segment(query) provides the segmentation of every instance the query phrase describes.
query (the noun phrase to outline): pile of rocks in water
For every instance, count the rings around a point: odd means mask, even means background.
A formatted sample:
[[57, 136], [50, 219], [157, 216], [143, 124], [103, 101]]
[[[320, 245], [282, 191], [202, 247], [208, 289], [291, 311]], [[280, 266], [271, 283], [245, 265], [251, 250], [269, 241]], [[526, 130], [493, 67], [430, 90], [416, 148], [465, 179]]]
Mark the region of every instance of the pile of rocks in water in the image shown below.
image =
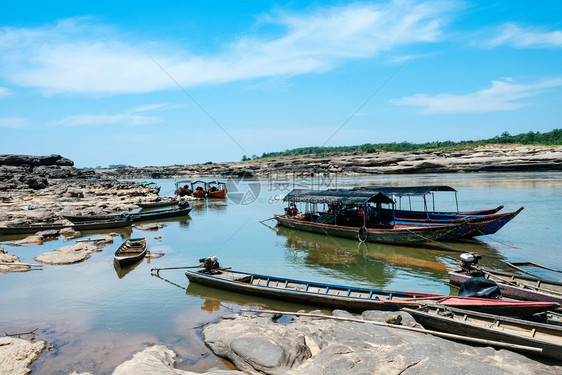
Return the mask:
[[137, 203], [142, 199], [156, 199], [158, 195], [158, 189], [149, 185], [143, 185], [139, 183], [99, 178], [91, 171], [87, 171], [75, 168], [72, 161], [59, 155], [41, 156], [17, 155], [0, 155], [0, 225], [58, 222], [63, 222], [63, 216], [71, 214], [78, 215], [99, 214], [128, 211], [138, 208]]

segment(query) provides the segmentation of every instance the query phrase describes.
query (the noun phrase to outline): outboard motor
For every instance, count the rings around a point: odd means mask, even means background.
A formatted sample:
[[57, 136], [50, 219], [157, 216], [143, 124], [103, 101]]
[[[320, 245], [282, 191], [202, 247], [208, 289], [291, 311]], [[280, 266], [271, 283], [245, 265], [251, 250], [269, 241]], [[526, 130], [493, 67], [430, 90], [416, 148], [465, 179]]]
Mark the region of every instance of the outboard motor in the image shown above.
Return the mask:
[[483, 276], [482, 271], [478, 269], [477, 264], [478, 264], [478, 260], [482, 258], [482, 256], [478, 254], [474, 253], [464, 253], [460, 255], [461, 260], [460, 265], [461, 269], [469, 275], [474, 276]]
[[210, 256], [212, 257], [208, 257], [199, 259], [200, 264], [201, 262], [201, 267], [203, 267], [204, 268], [203, 273], [211, 274], [214, 273], [219, 270], [220, 266], [218, 261], [218, 257], [214, 256]]

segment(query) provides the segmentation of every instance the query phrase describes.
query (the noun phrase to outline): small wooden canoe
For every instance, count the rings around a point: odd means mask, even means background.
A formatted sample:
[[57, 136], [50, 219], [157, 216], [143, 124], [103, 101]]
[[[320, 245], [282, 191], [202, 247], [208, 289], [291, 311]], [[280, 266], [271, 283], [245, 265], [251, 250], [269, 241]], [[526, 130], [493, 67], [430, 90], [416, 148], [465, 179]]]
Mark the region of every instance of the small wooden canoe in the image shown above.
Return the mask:
[[430, 301], [448, 306], [462, 308], [489, 313], [511, 316], [525, 317], [557, 307], [556, 303], [540, 302], [514, 301], [465, 297], [459, 297], [422, 293], [379, 290], [335, 285], [246, 273], [221, 268], [209, 274], [203, 270], [199, 271], [187, 270], [185, 274], [189, 281], [218, 288], [252, 295], [284, 300], [299, 303], [311, 304], [336, 309], [344, 309], [350, 311], [364, 311], [369, 309], [394, 311], [404, 307], [418, 308], [419, 304]]
[[82, 222], [70, 224], [38, 224], [20, 225], [4, 226], [0, 227], [0, 235], [30, 234], [48, 230], [60, 230], [64, 228], [72, 228], [77, 231], [91, 231], [116, 228], [121, 228], [131, 226], [132, 220], [126, 218], [120, 217], [99, 218], [86, 222]]
[[402, 310], [412, 315], [416, 321], [425, 328], [465, 336], [516, 344], [518, 348], [525, 346], [533, 347], [542, 349], [541, 356], [562, 360], [562, 326], [540, 323], [490, 314], [486, 314], [462, 309], [432, 305], [426, 305], [417, 309], [406, 308]]
[[140, 261], [145, 257], [147, 250], [147, 242], [146, 238], [137, 238], [135, 239], [129, 239], [119, 246], [114, 255], [114, 262], [121, 267], [129, 266], [136, 263]]
[[131, 222], [136, 222], [154, 220], [188, 215], [192, 209], [187, 201], [183, 201], [178, 204], [178, 207], [168, 208], [143, 212], [101, 215], [79, 216], [71, 216], [69, 215], [63, 216], [68, 220], [76, 224], [75, 225], [91, 221], [110, 220], [128, 220]]

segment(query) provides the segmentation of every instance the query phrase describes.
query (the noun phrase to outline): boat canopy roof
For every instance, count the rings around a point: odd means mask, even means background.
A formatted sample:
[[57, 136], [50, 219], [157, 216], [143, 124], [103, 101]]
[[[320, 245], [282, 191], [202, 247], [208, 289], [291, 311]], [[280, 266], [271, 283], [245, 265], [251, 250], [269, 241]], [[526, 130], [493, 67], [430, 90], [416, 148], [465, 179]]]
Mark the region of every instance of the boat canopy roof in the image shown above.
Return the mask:
[[307, 203], [320, 203], [332, 205], [360, 205], [369, 202], [375, 202], [392, 204], [394, 202], [392, 198], [385, 194], [380, 192], [368, 190], [342, 189], [315, 190], [307, 189], [294, 189], [283, 198], [284, 201], [298, 203], [296, 202]]
[[359, 187], [351, 189], [352, 191], [369, 192], [379, 192], [386, 195], [391, 196], [393, 195], [398, 197], [405, 196], [423, 196], [432, 192], [441, 191], [449, 191], [456, 192], [456, 190], [449, 186], [423, 186], [401, 187], [375, 186], [368, 186], [366, 187]]

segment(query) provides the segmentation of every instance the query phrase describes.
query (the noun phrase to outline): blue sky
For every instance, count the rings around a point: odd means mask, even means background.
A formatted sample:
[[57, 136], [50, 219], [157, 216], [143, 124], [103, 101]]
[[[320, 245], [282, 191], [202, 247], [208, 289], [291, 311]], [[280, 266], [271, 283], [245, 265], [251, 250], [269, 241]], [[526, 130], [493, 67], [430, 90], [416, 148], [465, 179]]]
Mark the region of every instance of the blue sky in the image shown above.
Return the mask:
[[312, 1], [188, 1], [166, 2], [142, 1], [3, 1], [0, 11], [0, 154], [60, 154], [73, 160], [78, 167], [118, 164], [138, 166], [184, 164], [241, 160], [242, 156], [306, 146], [334, 146], [385, 142], [484, 139], [507, 132], [549, 131], [562, 126], [562, 1], [332, 1]]

